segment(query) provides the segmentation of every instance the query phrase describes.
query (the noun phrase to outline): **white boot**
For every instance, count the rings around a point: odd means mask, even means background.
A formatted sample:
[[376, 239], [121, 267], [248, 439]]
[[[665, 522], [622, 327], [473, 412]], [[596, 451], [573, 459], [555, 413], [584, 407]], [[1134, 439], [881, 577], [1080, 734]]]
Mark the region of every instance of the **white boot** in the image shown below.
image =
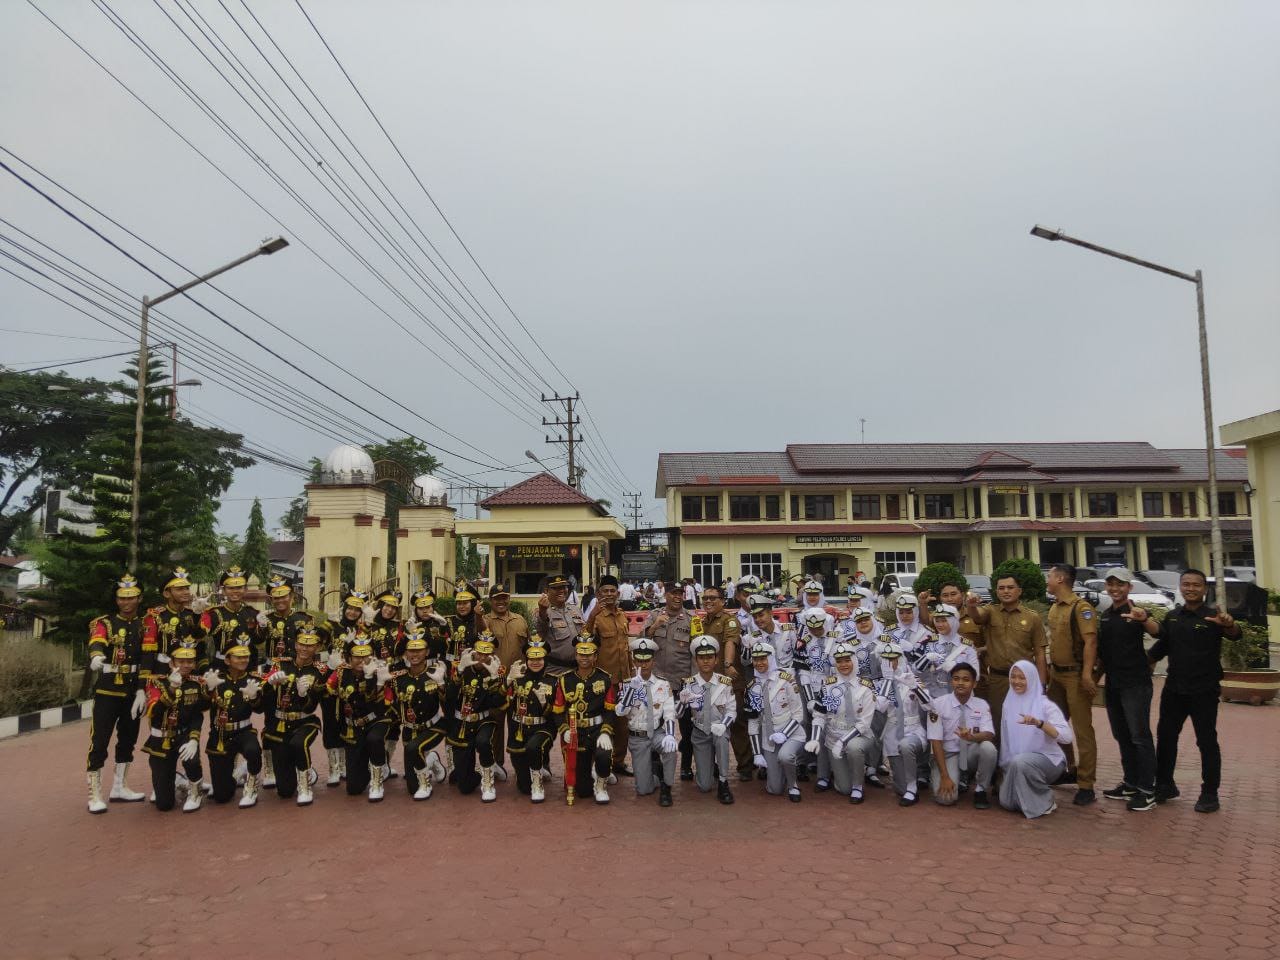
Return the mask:
[[383, 776], [384, 782], [395, 778], [399, 776], [398, 772], [389, 763], [383, 765]]
[[239, 802], [239, 807], [246, 808], [254, 806], [257, 800], [258, 781], [258, 777], [251, 774], [247, 774], [243, 785], [242, 796]]
[[416, 771], [416, 781], [418, 785], [417, 789], [411, 797], [415, 800], [425, 800], [431, 797], [433, 789], [433, 779], [432, 774], [428, 768]]
[[273, 788], [276, 784], [276, 778], [274, 773], [273, 756], [270, 751], [263, 750], [263, 761], [260, 779], [261, 786], [265, 788]]
[[113, 783], [108, 800], [115, 802], [139, 802], [146, 799], [146, 795], [132, 790], [128, 786], [126, 781], [129, 763], [117, 763], [114, 768]]
[[102, 797], [101, 770], [88, 771], [87, 778], [89, 790], [88, 811], [93, 814], [106, 813], [108, 808]]
[[238, 755], [233, 766], [233, 778], [238, 785], [243, 785], [248, 774], [247, 762], [242, 755]]
[[447, 771], [444, 765], [440, 760], [438, 754], [433, 751], [427, 754], [425, 765], [425, 771], [430, 773], [433, 780], [437, 783], [444, 782], [447, 777]]
[[383, 782], [383, 767], [378, 765], [369, 764], [370, 774], [370, 781], [368, 791], [368, 798], [369, 802], [378, 802], [382, 800], [384, 795]]
[[508, 774], [504, 767], [500, 764], [496, 764], [493, 769], [496, 779], [500, 782], [507, 782], [508, 778]]
[[481, 767], [481, 796], [482, 802], [492, 802], [496, 800], [495, 777], [494, 766]]
[[328, 770], [327, 786], [333, 787], [340, 784], [342, 771], [341, 766], [343, 752], [341, 748], [331, 748], [327, 750]]
[[548, 767], [543, 767], [540, 772], [541, 772], [544, 783], [548, 783], [553, 780], [553, 776], [551, 772]]
[[313, 796], [310, 775], [312, 771], [308, 770], [297, 770], [298, 782], [296, 801], [297, 805], [301, 806], [310, 805], [313, 801]]
[[345, 749], [339, 747], [339, 763], [340, 779], [345, 781], [347, 778], [347, 765]]
[[607, 790], [607, 780], [598, 776], [593, 776], [593, 791], [596, 804], [607, 804], [610, 800]]
[[190, 785], [186, 798], [182, 808], [183, 812], [192, 812], [199, 809], [202, 803], [203, 797], [203, 782], [199, 782]]
[[543, 779], [541, 770], [530, 770], [531, 790], [531, 799], [533, 803], [542, 803], [545, 799], [545, 795], [543, 787]]

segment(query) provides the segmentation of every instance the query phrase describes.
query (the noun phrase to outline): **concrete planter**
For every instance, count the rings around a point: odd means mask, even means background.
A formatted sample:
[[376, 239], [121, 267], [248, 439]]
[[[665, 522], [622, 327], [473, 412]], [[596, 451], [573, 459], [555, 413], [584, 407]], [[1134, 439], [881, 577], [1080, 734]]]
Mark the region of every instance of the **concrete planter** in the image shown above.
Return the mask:
[[1280, 670], [1269, 669], [1265, 670], [1225, 671], [1221, 685], [1221, 696], [1223, 701], [1258, 705], [1270, 702], [1280, 691]]

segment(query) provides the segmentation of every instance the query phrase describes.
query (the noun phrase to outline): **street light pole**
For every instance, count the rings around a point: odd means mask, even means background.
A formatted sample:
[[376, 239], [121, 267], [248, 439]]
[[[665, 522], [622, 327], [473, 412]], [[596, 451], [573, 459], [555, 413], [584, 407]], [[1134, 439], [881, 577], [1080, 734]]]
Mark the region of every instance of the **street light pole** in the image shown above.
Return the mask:
[[133, 480], [131, 496], [131, 513], [129, 559], [129, 570], [134, 571], [137, 565], [139, 542], [140, 516], [140, 500], [142, 473], [142, 455], [148, 360], [148, 324], [150, 307], [165, 301], [232, 269], [260, 255], [269, 255], [282, 249], [289, 244], [283, 236], [266, 240], [254, 251], [210, 272], [154, 298], [143, 296], [141, 314], [138, 360], [134, 447]]
[[[1193, 283], [1196, 289], [1202, 391], [1211, 531], [1211, 575], [1223, 577], [1225, 551], [1220, 520], [1208, 349], [1202, 270], [1190, 274], [1106, 248], [1065, 234], [1061, 229], [1053, 230], [1036, 224], [1030, 232], [1033, 236], [1052, 241], [1064, 241], [1086, 249]], [[1225, 602], [1225, 592], [1219, 592], [1219, 602]]]

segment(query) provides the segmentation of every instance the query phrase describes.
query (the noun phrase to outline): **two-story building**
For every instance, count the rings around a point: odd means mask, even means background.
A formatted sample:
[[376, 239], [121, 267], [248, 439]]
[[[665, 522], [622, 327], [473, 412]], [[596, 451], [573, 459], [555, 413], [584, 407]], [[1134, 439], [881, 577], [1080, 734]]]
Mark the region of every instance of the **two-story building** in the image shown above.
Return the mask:
[[[1080, 566], [1120, 562], [1139, 569], [1209, 568], [1209, 515], [1205, 451], [1193, 449], [1158, 449], [1146, 442], [1099, 442], [1095, 443], [793, 444], [781, 452], [661, 453], [655, 494], [666, 499], [668, 525], [679, 528], [679, 572], [707, 584], [751, 574], [776, 583], [784, 575], [821, 573], [829, 589], [843, 589], [856, 571], [913, 573], [929, 562], [948, 560], [970, 573], [987, 573], [1008, 557], [1026, 557], [1045, 565], [1062, 560]], [[1243, 449], [1217, 450], [1219, 507], [1229, 563], [1247, 565], [1253, 560]]]

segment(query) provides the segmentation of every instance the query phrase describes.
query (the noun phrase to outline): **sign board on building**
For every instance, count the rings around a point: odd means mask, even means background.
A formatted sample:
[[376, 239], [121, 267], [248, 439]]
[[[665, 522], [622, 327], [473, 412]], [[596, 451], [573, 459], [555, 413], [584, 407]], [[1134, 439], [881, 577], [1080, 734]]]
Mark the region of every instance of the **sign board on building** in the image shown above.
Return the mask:
[[798, 535], [794, 538], [796, 545], [811, 545], [834, 546], [860, 544], [864, 541], [862, 535]]
[[991, 493], [999, 495], [1013, 495], [1026, 494], [1028, 491], [1026, 485], [994, 485], [989, 488]]
[[494, 547], [498, 556], [504, 559], [522, 559], [577, 558], [580, 553], [580, 547], [576, 545], [536, 544], [520, 544]]
[[1104, 545], [1119, 545], [1121, 540], [1116, 539], [1104, 539]]

